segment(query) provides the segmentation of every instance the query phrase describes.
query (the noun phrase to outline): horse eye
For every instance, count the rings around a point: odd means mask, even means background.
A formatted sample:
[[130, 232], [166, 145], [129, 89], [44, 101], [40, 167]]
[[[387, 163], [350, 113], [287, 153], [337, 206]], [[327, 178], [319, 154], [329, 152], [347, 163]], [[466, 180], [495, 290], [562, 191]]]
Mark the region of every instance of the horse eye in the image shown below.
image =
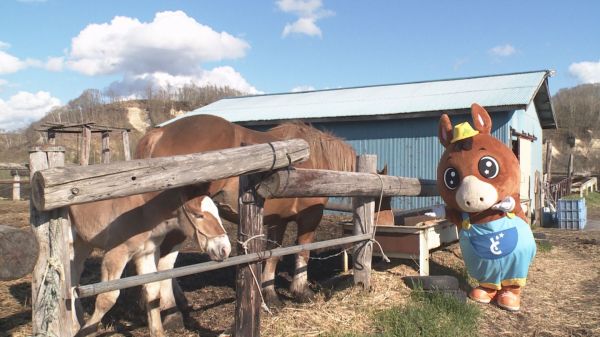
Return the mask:
[[198, 213], [194, 214], [195, 218], [198, 219], [203, 219], [204, 217], [205, 216], [201, 213]]
[[499, 166], [497, 160], [490, 156], [485, 156], [480, 159], [480, 160], [478, 164], [478, 169], [480, 174], [484, 177], [488, 179], [492, 179], [496, 177], [498, 175], [499, 171]]
[[459, 186], [460, 182], [460, 178], [456, 169], [452, 167], [445, 169], [444, 176], [444, 181], [445, 185], [448, 189], [453, 190], [457, 188]]

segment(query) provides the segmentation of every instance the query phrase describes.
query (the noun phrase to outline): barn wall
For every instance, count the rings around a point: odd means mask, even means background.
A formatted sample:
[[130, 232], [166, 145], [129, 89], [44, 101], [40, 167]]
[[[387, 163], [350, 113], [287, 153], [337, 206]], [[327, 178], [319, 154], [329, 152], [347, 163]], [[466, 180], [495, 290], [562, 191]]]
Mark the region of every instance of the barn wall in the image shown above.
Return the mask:
[[530, 192], [529, 199], [534, 200], [535, 182], [535, 171], [543, 172], [543, 163], [542, 152], [543, 148], [542, 139], [542, 130], [536, 109], [534, 104], [530, 104], [527, 110], [517, 110], [512, 116], [510, 123], [511, 127], [519, 132], [523, 132], [534, 135], [537, 139], [531, 143], [531, 166]]

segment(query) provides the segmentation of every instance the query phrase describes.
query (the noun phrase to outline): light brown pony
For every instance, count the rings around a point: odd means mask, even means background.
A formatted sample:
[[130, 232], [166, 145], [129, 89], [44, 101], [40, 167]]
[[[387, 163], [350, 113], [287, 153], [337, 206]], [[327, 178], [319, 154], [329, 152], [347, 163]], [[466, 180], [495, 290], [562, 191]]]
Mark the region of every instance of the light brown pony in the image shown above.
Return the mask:
[[[214, 260], [222, 260], [229, 256], [231, 249], [228, 237], [224, 230], [216, 207], [210, 198], [204, 196], [205, 191], [189, 186], [156, 193], [151, 193], [89, 203], [70, 207], [70, 219], [75, 229], [74, 242], [74, 284], [78, 283], [86, 258], [94, 247], [106, 250], [101, 265], [101, 281], [119, 279], [128, 261], [134, 260], [138, 275], [157, 271], [158, 249], [168, 233], [185, 237], [195, 237], [201, 247]], [[145, 284], [143, 290], [148, 317], [148, 323], [151, 336], [156, 337], [165, 336], [160, 316], [159, 291], [163, 288], [170, 290], [171, 279], [166, 282]], [[115, 303], [119, 294], [118, 290], [99, 294], [96, 299], [94, 313], [77, 335], [84, 336], [96, 333], [99, 323], [104, 315]], [[78, 305], [78, 319], [83, 319], [83, 314]], [[159, 264], [158, 269], [166, 269], [164, 265]], [[170, 261], [166, 256], [163, 263]]]
[[[305, 139], [310, 144], [310, 159], [295, 166], [303, 168], [354, 171], [356, 154], [350, 145], [333, 136], [301, 123], [286, 123], [264, 132], [254, 131], [229, 122], [217, 116], [205, 115], [198, 115], [181, 119], [149, 132], [140, 140], [136, 152], [140, 158], [176, 155], [238, 147], [244, 145], [255, 144], [295, 138]], [[287, 199], [267, 199], [264, 208], [264, 222], [268, 231], [269, 246], [281, 245], [287, 224], [293, 221], [297, 223], [298, 229], [297, 243], [302, 244], [314, 242], [316, 226], [320, 223], [327, 198], [291, 198]], [[212, 182], [207, 187], [208, 194], [218, 203], [222, 217], [238, 224], [238, 177]], [[294, 296], [301, 301], [310, 300], [314, 294], [307, 285], [307, 264], [310, 252], [306, 251], [296, 256], [295, 274], [290, 288]], [[262, 276], [264, 294], [268, 303], [280, 303], [274, 287], [275, 270], [279, 258], [272, 258], [266, 261]], [[170, 244], [161, 246], [161, 254], [176, 254], [176, 248], [177, 240], [169, 240]]]

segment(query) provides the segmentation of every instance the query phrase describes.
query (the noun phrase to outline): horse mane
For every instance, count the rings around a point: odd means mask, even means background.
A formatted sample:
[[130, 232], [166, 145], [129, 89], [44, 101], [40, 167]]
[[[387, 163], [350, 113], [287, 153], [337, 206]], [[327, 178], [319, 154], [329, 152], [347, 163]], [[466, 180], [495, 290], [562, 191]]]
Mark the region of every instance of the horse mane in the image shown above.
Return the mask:
[[318, 169], [323, 169], [343, 171], [355, 171], [356, 154], [353, 148], [342, 139], [327, 131], [322, 131], [302, 122], [298, 121], [296, 122], [287, 122], [279, 125], [269, 130], [268, 133], [275, 135], [283, 139], [302, 138], [308, 142], [310, 150], [310, 161], [313, 163], [311, 168]]

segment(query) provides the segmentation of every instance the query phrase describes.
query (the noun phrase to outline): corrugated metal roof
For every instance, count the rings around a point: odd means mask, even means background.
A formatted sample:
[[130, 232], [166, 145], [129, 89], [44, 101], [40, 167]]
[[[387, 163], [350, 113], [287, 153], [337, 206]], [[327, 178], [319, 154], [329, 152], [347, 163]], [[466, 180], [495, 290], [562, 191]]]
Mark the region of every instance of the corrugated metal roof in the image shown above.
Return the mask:
[[[485, 107], [508, 107], [524, 109], [529, 105], [540, 90], [548, 91], [546, 81], [549, 71], [528, 72], [477, 77], [421, 82], [324, 90], [292, 93], [236, 97], [223, 99], [166, 122], [163, 125], [183, 117], [200, 114], [211, 114], [220, 116], [232, 122], [248, 122], [299, 119], [312, 120], [326, 118], [389, 115], [436, 111], [460, 110], [469, 108], [474, 101]], [[549, 111], [538, 111], [539, 115], [544, 114], [546, 125], [554, 124], [552, 106], [548, 104]], [[549, 93], [545, 92], [544, 96], [550, 97]]]

